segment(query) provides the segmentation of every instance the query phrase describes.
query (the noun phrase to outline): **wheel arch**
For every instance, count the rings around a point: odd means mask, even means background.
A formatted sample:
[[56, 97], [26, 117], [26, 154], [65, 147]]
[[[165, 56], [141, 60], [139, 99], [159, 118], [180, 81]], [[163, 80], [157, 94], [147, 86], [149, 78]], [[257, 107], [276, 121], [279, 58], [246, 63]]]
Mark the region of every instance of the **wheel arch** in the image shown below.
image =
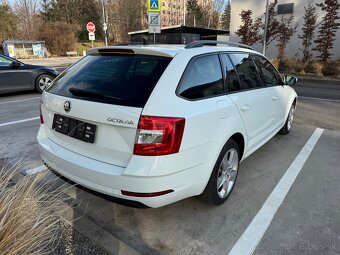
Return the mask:
[[244, 137], [241, 133], [237, 132], [238, 133], [233, 134], [228, 140], [232, 139], [233, 140], [237, 143], [238, 147], [239, 147], [240, 159], [241, 160], [244, 154], [245, 145], [245, 141]]

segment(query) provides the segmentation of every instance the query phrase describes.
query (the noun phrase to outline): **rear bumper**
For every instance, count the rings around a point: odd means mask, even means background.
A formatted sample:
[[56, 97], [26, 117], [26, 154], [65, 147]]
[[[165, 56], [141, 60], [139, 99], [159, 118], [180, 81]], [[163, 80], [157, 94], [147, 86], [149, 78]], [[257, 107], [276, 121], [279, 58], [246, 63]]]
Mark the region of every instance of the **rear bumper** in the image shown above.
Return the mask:
[[[177, 171], [168, 175], [156, 176], [136, 176], [125, 173], [131, 173], [131, 167], [124, 168], [92, 159], [78, 154], [66, 149], [50, 140], [46, 135], [44, 125], [42, 125], [37, 136], [41, 154], [43, 161], [56, 172], [70, 180], [92, 190], [126, 200], [136, 201], [150, 207], [160, 207], [177, 201], [182, 199], [200, 194], [203, 190], [210, 176], [210, 171], [211, 167], [206, 164], [200, 164], [193, 167]], [[122, 194], [122, 190], [141, 193], [150, 193], [168, 190], [174, 190], [173, 192], [164, 195], [152, 197], [143, 197], [127, 196]], [[157, 165], [158, 157], [145, 157], [145, 164], [153, 168]], [[137, 156], [132, 156], [137, 158], [138, 164], [143, 164], [143, 157]], [[174, 162], [174, 166], [178, 167], [178, 162]], [[150, 160], [154, 161], [151, 165]]]

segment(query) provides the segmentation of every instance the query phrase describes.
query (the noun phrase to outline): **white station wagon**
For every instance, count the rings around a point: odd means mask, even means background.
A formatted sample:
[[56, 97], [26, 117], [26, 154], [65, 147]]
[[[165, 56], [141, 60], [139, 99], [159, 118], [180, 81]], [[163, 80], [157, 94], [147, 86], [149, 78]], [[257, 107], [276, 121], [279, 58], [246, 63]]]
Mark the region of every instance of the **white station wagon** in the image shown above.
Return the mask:
[[42, 95], [41, 106], [41, 123], [38, 138], [42, 159], [47, 166], [61, 175], [87, 188], [119, 199], [137, 206], [160, 207], [188, 197], [200, 195], [204, 200], [214, 204], [222, 204], [231, 193], [235, 184], [239, 168], [239, 163], [263, 145], [277, 133], [286, 134], [290, 131], [297, 100], [297, 94], [290, 86], [296, 83], [297, 79], [292, 76], [282, 77], [269, 61], [264, 56], [244, 45], [211, 41], [199, 41], [183, 46], [115, 46], [89, 50], [88, 55], [63, 72]]

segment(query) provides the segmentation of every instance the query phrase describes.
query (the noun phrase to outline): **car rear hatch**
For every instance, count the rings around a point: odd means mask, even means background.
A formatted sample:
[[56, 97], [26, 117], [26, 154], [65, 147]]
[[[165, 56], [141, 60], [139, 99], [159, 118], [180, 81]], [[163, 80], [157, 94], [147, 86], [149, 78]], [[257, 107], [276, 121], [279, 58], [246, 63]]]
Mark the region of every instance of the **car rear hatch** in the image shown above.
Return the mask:
[[133, 51], [117, 51], [116, 49], [112, 51], [98, 52], [92, 53], [81, 60], [57, 77], [50, 88], [43, 94], [42, 115], [48, 137], [57, 144], [76, 153], [104, 162], [120, 166], [126, 167], [132, 157], [139, 118], [146, 103], [156, 84], [171, 60], [171, 56], [165, 56], [141, 54], [137, 54]]

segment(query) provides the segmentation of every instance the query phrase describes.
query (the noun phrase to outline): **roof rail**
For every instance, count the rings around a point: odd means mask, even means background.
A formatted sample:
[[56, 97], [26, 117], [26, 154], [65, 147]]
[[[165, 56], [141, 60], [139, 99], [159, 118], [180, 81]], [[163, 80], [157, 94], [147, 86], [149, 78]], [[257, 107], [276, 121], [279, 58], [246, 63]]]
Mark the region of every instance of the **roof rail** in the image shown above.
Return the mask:
[[239, 47], [245, 48], [249, 49], [254, 50], [253, 48], [247, 45], [239, 43], [231, 42], [220, 41], [214, 40], [199, 40], [201, 41], [197, 41], [187, 44], [185, 47], [185, 49], [190, 49], [199, 47], [203, 47], [204, 45], [221, 44], [229, 45]]

